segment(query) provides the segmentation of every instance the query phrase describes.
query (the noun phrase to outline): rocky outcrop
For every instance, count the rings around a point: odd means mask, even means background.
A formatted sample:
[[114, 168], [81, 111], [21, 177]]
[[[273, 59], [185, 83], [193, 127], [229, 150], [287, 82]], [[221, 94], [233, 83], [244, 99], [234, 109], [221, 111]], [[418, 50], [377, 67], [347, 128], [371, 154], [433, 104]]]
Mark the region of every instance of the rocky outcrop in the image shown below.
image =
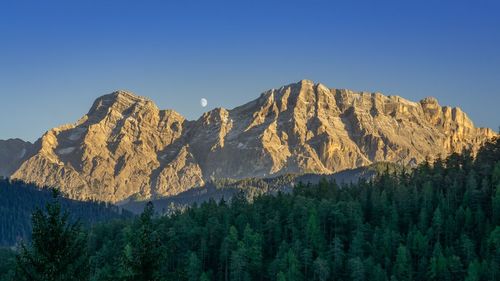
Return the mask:
[[36, 142], [32, 153], [12, 175], [12, 177], [41, 185], [57, 186], [72, 198], [83, 200], [101, 200], [117, 202], [132, 198], [155, 198], [179, 194], [192, 187], [201, 186], [210, 178], [231, 178], [264, 177], [289, 173], [331, 173], [384, 161], [404, 163], [414, 163], [470, 148], [475, 149], [483, 142], [496, 134], [492, 130], [474, 127], [470, 119], [459, 108], [441, 107], [434, 98], [427, 98], [417, 103], [395, 96], [335, 89], [304, 80], [297, 83], [267, 91], [255, 100], [231, 110], [219, 108], [206, 113], [196, 121], [188, 121], [173, 110], [160, 110], [148, 99], [120, 91], [98, 98], [87, 115], [74, 124], [52, 129]]
[[[149, 198], [157, 194], [167, 194], [180, 191], [203, 183], [200, 170], [189, 151], [175, 151], [175, 156], [169, 150], [183, 134], [185, 119], [176, 112], [168, 110], [159, 110], [153, 102], [145, 98], [135, 96], [127, 92], [120, 91], [97, 99], [87, 115], [75, 124], [50, 130], [36, 143], [37, 153], [23, 164], [11, 177], [43, 185], [56, 186], [72, 198], [83, 200], [101, 200], [115, 202], [132, 197]], [[173, 181], [170, 186], [164, 182]]]
[[33, 144], [19, 139], [9, 139], [7, 140], [0, 140], [0, 177], [9, 177], [13, 172], [17, 170], [22, 163], [29, 157], [33, 154]]

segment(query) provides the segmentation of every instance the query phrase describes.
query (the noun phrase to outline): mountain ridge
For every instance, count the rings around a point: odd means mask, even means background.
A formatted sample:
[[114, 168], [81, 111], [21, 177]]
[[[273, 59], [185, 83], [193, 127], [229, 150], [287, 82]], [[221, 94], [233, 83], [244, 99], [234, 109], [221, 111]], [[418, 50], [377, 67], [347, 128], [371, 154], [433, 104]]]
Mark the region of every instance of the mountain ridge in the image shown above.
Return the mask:
[[307, 80], [301, 81], [264, 92], [256, 99], [232, 109], [217, 108], [207, 112], [196, 120], [188, 120], [174, 110], [160, 110], [150, 99], [122, 90], [97, 98], [86, 115], [74, 124], [65, 125], [49, 130], [34, 145], [29, 157], [7, 176], [44, 186], [57, 186], [71, 198], [86, 200], [121, 201], [131, 197], [154, 198], [175, 195], [197, 186], [202, 186], [212, 178], [242, 178], [305, 173], [331, 174], [339, 171], [365, 166], [382, 161], [397, 162], [403, 164], [416, 164], [428, 158], [434, 158], [469, 148], [473, 150], [486, 140], [496, 135], [491, 129], [474, 127], [473, 123], [461, 109], [441, 106], [435, 98], [427, 98], [415, 103], [398, 96], [385, 96], [380, 93], [357, 92], [332, 88]]
[[34, 145], [30, 142], [17, 138], [11, 138], [13, 139], [0, 140], [0, 177], [7, 177], [11, 175], [14, 171], [18, 169], [27, 156], [31, 153]]

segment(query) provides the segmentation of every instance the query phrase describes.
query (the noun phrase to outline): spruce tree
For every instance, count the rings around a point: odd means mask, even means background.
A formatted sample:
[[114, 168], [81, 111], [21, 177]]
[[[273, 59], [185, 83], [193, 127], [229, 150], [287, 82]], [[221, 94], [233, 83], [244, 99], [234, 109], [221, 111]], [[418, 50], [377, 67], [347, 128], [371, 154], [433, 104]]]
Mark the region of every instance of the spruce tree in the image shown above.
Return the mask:
[[152, 203], [148, 202], [143, 212], [138, 219], [127, 231], [127, 243], [124, 250], [124, 260], [123, 267], [124, 277], [126, 280], [143, 281], [152, 281], [159, 280], [158, 271], [159, 273], [159, 261], [161, 256], [159, 239], [153, 225], [152, 218], [154, 214], [154, 208]]
[[86, 235], [82, 230], [79, 222], [69, 223], [69, 213], [61, 211], [61, 206], [58, 200], [58, 191], [54, 189], [52, 193], [53, 200], [45, 206], [45, 212], [38, 208], [33, 212], [32, 219], [33, 230], [32, 235], [32, 243], [29, 245], [21, 244], [16, 260], [16, 280], [43, 281], [61, 281], [74, 280], [76, 281], [88, 279], [88, 260], [86, 250]]
[[202, 271], [202, 267], [201, 262], [196, 253], [192, 252], [191, 253], [188, 258], [187, 271], [188, 281], [198, 281], [201, 275]]
[[407, 248], [403, 245], [402, 244], [398, 247], [397, 252], [396, 259], [394, 267], [394, 275], [398, 281], [402, 281], [411, 280], [411, 264], [409, 254]]

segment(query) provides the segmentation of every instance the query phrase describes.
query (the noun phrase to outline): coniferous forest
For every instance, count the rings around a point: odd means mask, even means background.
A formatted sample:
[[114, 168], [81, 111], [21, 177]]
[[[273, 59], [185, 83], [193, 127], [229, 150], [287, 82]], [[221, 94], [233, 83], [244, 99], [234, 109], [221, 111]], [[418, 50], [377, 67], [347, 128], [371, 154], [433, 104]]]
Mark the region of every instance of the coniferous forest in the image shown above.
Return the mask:
[[33, 215], [33, 238], [31, 243], [22, 243], [15, 252], [5, 250], [0, 252], [0, 270], [3, 280], [197, 280], [245, 281], [250, 280], [394, 280], [500, 280], [500, 139], [487, 144], [474, 156], [467, 152], [461, 155], [454, 154], [443, 160], [423, 164], [411, 171], [381, 174], [373, 180], [340, 186], [334, 182], [323, 181], [316, 185], [299, 184], [291, 194], [263, 195], [248, 203], [243, 195], [234, 196], [231, 201], [211, 201], [168, 216], [158, 216], [150, 203], [140, 216], [86, 227], [68, 220], [55, 199], [43, 210], [36, 210]]
[[[0, 247], [5, 247], [14, 245], [21, 240], [25, 240], [30, 238], [32, 230], [31, 220], [32, 212], [37, 208], [43, 207], [47, 203], [51, 201], [51, 191], [48, 189], [41, 189], [34, 185], [25, 183], [21, 181], [12, 181], [5, 179], [0, 179]], [[132, 217], [132, 213], [123, 210], [113, 205], [100, 202], [84, 202], [61, 198], [59, 201], [63, 209], [69, 212], [71, 220], [80, 220], [83, 224], [88, 226], [99, 222], [122, 218]]]

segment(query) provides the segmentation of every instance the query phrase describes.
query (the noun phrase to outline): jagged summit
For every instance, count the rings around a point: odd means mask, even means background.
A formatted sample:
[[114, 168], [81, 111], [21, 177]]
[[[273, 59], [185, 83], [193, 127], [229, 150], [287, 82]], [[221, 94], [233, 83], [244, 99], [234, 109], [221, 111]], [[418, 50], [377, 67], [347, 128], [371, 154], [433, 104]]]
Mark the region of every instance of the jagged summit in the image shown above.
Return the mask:
[[115, 101], [122, 100], [128, 100], [136, 102], [150, 101], [150, 99], [146, 97], [137, 95], [130, 91], [126, 90], [117, 90], [109, 94], [104, 95], [96, 99], [97, 100], [111, 100]]
[[13, 172], [17, 170], [23, 161], [28, 157], [29, 157], [33, 149], [33, 144], [29, 142], [16, 138], [14, 139], [0, 140], [0, 177], [6, 177], [10, 176]]
[[129, 91], [119, 90], [114, 92], [100, 97], [95, 100], [92, 106], [87, 115], [91, 116], [95, 114], [100, 115], [106, 115], [112, 110], [120, 112], [130, 109], [134, 106], [139, 107], [149, 104], [151, 106], [155, 106], [153, 102], [149, 99], [145, 97], [138, 96]]
[[[76, 123], [49, 130], [32, 148], [27, 149], [16, 165], [2, 172], [14, 178], [49, 186], [58, 186], [73, 199], [90, 199], [117, 202], [131, 198], [152, 198], [178, 194], [192, 187], [201, 186], [210, 178], [231, 178], [264, 177], [289, 173], [331, 173], [383, 161], [403, 163], [414, 163], [469, 148], [475, 149], [484, 141], [496, 135], [491, 129], [474, 127], [471, 120], [459, 108], [443, 107], [433, 98], [426, 98], [419, 102], [413, 102], [397, 96], [386, 96], [380, 93], [357, 92], [345, 89], [336, 89], [308, 80], [302, 81], [266, 91], [252, 101], [232, 109], [217, 108], [203, 114], [198, 120], [188, 121], [174, 110], [161, 110], [150, 100], [126, 91], [117, 91], [96, 99], [89, 112]], [[7, 155], [8, 161], [16, 155]]]
[[139, 103], [143, 104], [144, 103], [152, 101], [146, 97], [138, 96], [131, 92], [122, 90], [118, 90], [109, 94], [104, 95], [96, 99], [92, 108], [92, 109], [96, 108], [97, 109], [101, 107], [107, 107], [111, 106], [115, 104], [121, 104], [129, 106], [133, 104]]
[[434, 97], [427, 97], [423, 99], [419, 102], [422, 104], [430, 104], [439, 105], [438, 100]]

